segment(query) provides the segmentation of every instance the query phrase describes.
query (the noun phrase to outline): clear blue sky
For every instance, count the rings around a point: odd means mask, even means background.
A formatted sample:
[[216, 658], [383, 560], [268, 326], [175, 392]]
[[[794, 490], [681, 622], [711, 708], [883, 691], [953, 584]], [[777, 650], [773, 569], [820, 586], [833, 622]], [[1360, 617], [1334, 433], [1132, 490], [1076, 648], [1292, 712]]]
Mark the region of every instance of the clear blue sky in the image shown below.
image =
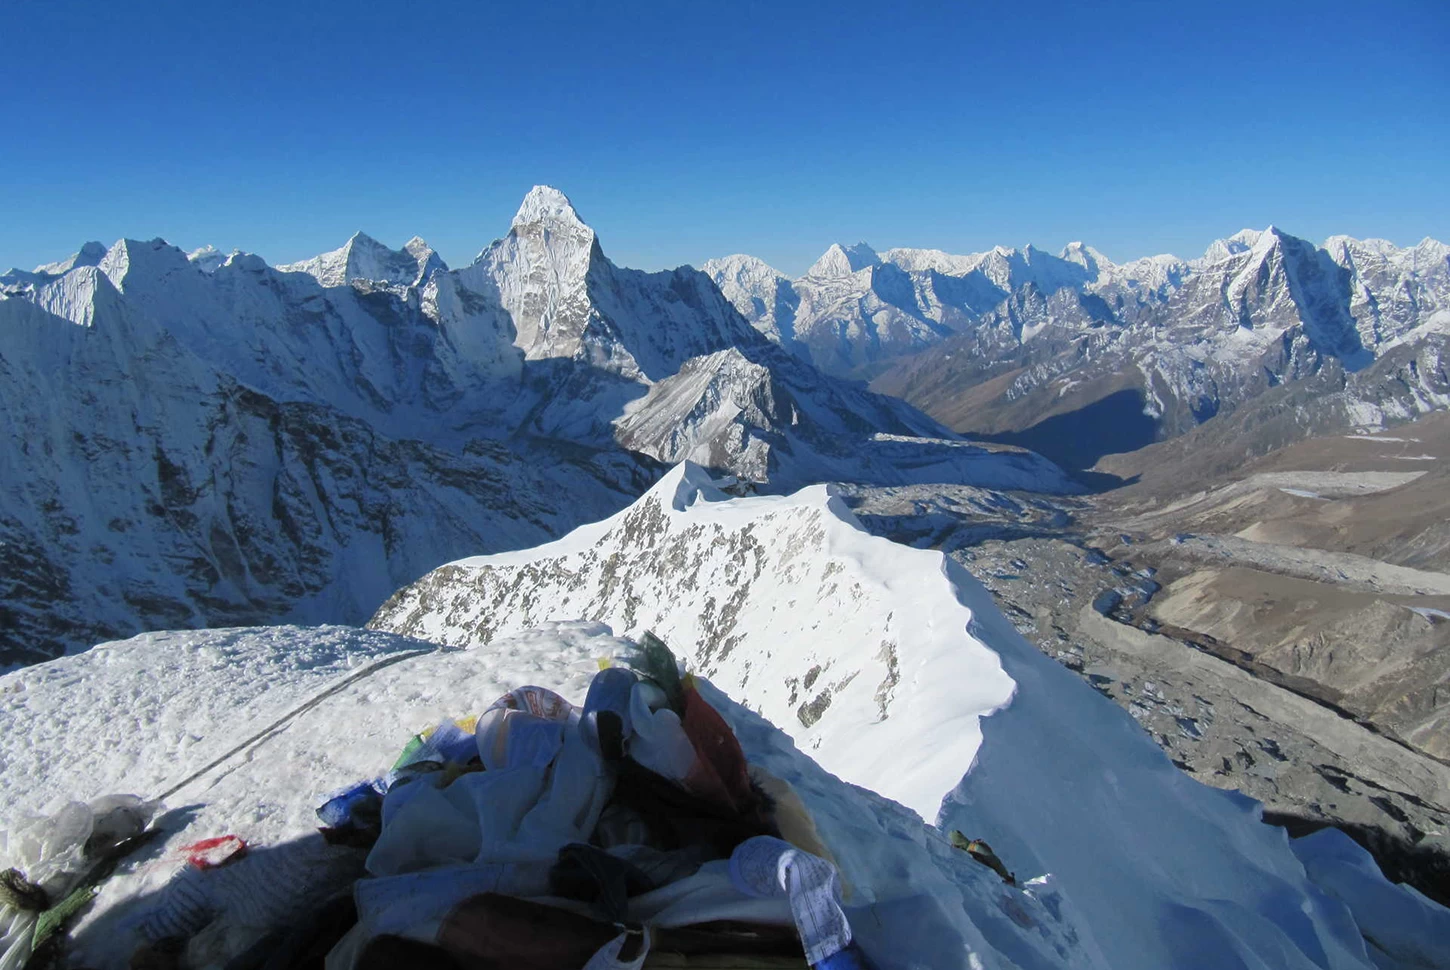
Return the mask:
[[396, 247], [417, 232], [457, 266], [501, 233], [530, 185], [552, 183], [569, 194], [617, 263], [653, 269], [743, 250], [797, 274], [833, 241], [936, 247], [961, 252], [1030, 242], [1050, 250], [1081, 238], [1119, 260], [1162, 251], [1195, 256], [1214, 238], [1270, 223], [1317, 241], [1336, 231], [1409, 243], [1450, 232], [1450, 0], [1215, 3], [1134, 2], [778, 3], [507, 3], [85, 3], [68, 0], [7, 0], [0, 7], [0, 84], [6, 99], [0, 138], [0, 268], [61, 258], [86, 240], [163, 236], [180, 245], [247, 249], [279, 263], [335, 247], [358, 228]]

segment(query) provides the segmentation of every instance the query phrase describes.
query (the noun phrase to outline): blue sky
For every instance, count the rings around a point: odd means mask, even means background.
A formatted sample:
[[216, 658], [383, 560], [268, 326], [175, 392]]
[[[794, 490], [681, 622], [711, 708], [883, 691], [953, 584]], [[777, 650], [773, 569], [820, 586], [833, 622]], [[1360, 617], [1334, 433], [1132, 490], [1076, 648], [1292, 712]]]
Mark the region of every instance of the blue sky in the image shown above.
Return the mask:
[[0, 83], [7, 98], [0, 138], [0, 268], [58, 259], [86, 240], [162, 236], [180, 245], [247, 249], [279, 263], [335, 247], [358, 228], [396, 247], [416, 232], [458, 266], [503, 232], [526, 189], [542, 181], [568, 193], [616, 263], [653, 269], [743, 250], [797, 274], [833, 241], [926, 246], [961, 252], [1030, 242], [1049, 250], [1081, 238], [1119, 260], [1162, 251], [1195, 256], [1214, 238], [1270, 223], [1317, 241], [1332, 233], [1384, 237], [1402, 245], [1450, 231], [1450, 1], [1170, 3], [1166, 2], [822, 3], [403, 3], [89, 4], [64, 0], [11, 0], [0, 7]]

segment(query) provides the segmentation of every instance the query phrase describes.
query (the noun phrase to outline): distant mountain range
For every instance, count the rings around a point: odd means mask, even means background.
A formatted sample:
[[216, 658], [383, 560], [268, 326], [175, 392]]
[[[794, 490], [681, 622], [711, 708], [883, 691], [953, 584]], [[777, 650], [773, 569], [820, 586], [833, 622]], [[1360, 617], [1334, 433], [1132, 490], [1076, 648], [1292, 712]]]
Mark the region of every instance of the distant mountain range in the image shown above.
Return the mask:
[[[1098, 457], [1181, 434], [1274, 388], [1313, 378], [1322, 392], [1340, 392], [1332, 424], [1372, 424], [1450, 405], [1446, 367], [1450, 325], [1450, 246], [1430, 239], [1404, 250], [1384, 241], [1334, 236], [1320, 248], [1271, 226], [1217, 241], [1197, 260], [1157, 256], [1118, 265], [1087, 245], [1073, 243], [1056, 256], [1029, 247], [958, 256], [932, 250], [833, 246], [799, 279], [791, 281], [751, 256], [733, 256], [705, 263], [704, 269], [759, 332], [831, 374], [871, 379], [873, 389], [906, 398], [955, 429], [1027, 444], [1075, 468], [1090, 467]], [[1328, 421], [1309, 415], [1306, 425]]]
[[[1162, 255], [1118, 266], [1081, 243], [1053, 256], [1031, 248], [958, 256], [927, 250], [832, 246], [801, 280], [790, 281], [749, 256], [651, 274], [614, 266], [563, 193], [541, 185], [526, 196], [508, 232], [462, 269], [451, 269], [418, 237], [396, 251], [359, 232], [333, 252], [275, 268], [249, 253], [184, 252], [160, 240], [86, 244], [68, 259], [0, 276], [0, 662], [23, 662], [143, 629], [278, 621], [360, 621], [395, 589], [450, 558], [531, 545], [617, 510], [682, 459], [777, 492], [826, 479], [884, 485], [937, 481], [1061, 493], [1081, 488], [1031, 447], [1072, 468], [1193, 429], [1212, 416], [1238, 409], [1236, 443], [1272, 424], [1273, 440], [1450, 405], [1450, 247], [1428, 240], [1411, 249], [1337, 236], [1319, 248], [1272, 228], [1222, 239], [1193, 262]], [[1262, 420], [1243, 407], [1252, 400], [1275, 410]], [[947, 427], [1000, 441], [971, 444]]]
[[458, 556], [530, 546], [619, 509], [655, 481], [665, 466], [686, 458], [778, 491], [821, 479], [876, 482], [949, 481], [1060, 492], [1076, 488], [1057, 467], [1028, 451], [972, 446], [908, 405], [823, 374], [756, 332], [701, 271], [646, 273], [615, 267], [562, 193], [540, 186], [527, 195], [508, 233], [465, 268], [451, 271], [420, 238], [395, 251], [359, 233], [336, 251], [280, 268], [245, 253], [183, 252], [161, 240], [87, 244], [66, 260], [0, 276], [0, 663], [30, 661], [146, 629], [289, 621], [362, 621], [397, 587]]

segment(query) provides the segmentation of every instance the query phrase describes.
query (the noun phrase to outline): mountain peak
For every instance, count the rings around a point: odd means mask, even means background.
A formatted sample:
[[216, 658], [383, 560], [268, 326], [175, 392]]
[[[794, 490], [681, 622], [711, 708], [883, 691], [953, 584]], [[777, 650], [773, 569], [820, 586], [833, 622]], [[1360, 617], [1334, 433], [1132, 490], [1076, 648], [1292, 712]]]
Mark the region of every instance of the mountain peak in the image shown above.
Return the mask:
[[863, 241], [849, 247], [843, 247], [838, 243], [831, 246], [807, 272], [807, 276], [830, 278], [848, 276], [860, 270], [880, 263], [880, 258], [874, 249]]
[[1284, 240], [1284, 233], [1271, 223], [1267, 228], [1257, 235], [1252, 248], [1256, 252], [1262, 253], [1270, 251], [1277, 247]]
[[1203, 258], [1208, 263], [1216, 263], [1242, 253], [1255, 249], [1265, 237], [1269, 237], [1266, 245], [1272, 246], [1280, 231], [1272, 225], [1265, 230], [1243, 229], [1228, 238], [1215, 240], [1207, 249]]
[[579, 216], [567, 196], [556, 188], [544, 185], [536, 185], [526, 195], [513, 220], [511, 228], [529, 225], [544, 225], [554, 227], [588, 228]]
[[1108, 258], [1094, 248], [1080, 241], [1072, 241], [1059, 253], [1059, 258], [1079, 266], [1085, 271], [1094, 277], [1101, 271], [1114, 265]]
[[98, 241], [91, 241], [85, 243], [78, 251], [66, 259], [52, 263], [40, 265], [35, 268], [34, 272], [52, 275], [62, 275], [75, 267], [92, 266], [98, 266], [108, 251], [108, 247]]
[[342, 249], [347, 250], [356, 247], [361, 247], [369, 249], [384, 250], [388, 248], [385, 245], [368, 235], [363, 231], [359, 230], [349, 237]]
[[228, 255], [220, 252], [215, 246], [209, 244], [187, 253], [187, 259], [193, 265], [207, 273], [213, 272], [227, 261]]
[[167, 273], [191, 267], [186, 253], [160, 237], [147, 241], [125, 238], [120, 239], [107, 250], [103, 257], [96, 265], [118, 289], [124, 292], [126, 279], [134, 271], [139, 271], [142, 280], [163, 278]]
[[313, 276], [322, 286], [340, 286], [359, 279], [396, 285], [421, 285], [434, 270], [445, 267], [441, 259], [420, 238], [415, 237], [401, 250], [396, 251], [361, 231], [353, 234], [340, 248], [303, 261], [278, 265], [276, 269], [281, 272], [301, 272]]
[[761, 259], [747, 254], [734, 254], [727, 256], [708, 260], [700, 266], [701, 271], [715, 279], [717, 283], [726, 278], [738, 280], [755, 279], [763, 281], [787, 279], [785, 275]]

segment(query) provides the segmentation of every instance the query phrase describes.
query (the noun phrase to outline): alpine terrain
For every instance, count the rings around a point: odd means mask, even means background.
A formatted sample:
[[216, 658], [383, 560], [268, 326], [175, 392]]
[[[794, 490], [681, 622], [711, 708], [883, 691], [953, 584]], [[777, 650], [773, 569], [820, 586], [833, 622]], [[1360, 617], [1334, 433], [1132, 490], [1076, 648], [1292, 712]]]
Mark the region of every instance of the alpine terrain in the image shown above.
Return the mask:
[[[1127, 451], [1179, 434], [1274, 390], [1277, 401], [1306, 381], [1317, 399], [1302, 406], [1298, 434], [1405, 418], [1450, 404], [1450, 384], [1444, 359], [1450, 334], [1450, 247], [1431, 238], [1404, 250], [1384, 241], [1331, 237], [1321, 248], [1272, 226], [1214, 242], [1202, 257], [1187, 261], [1165, 254], [1116, 265], [1090, 246], [1073, 242], [1057, 256], [1029, 247], [958, 256], [932, 250], [833, 246], [799, 279], [791, 281], [749, 255], [713, 260], [703, 266], [735, 306], [765, 335], [830, 373], [872, 378], [874, 388], [909, 400], [955, 429], [1026, 444], [1075, 469], [1089, 469], [1101, 455]], [[1262, 452], [1271, 444], [1249, 433], [1241, 448]]]
[[705, 275], [688, 268], [652, 274], [615, 267], [562, 193], [540, 186], [528, 194], [505, 237], [487, 246], [470, 266], [452, 271], [418, 238], [395, 252], [359, 232], [340, 249], [297, 264], [273, 268], [249, 254], [184, 253], [160, 240], [86, 245], [68, 259], [0, 277], [0, 663], [29, 662], [140, 630], [287, 621], [361, 622], [397, 587], [452, 557], [534, 544], [617, 510], [654, 481], [666, 465], [688, 458], [775, 490], [828, 479], [891, 483], [938, 480], [1063, 492], [1077, 489], [1053, 464], [1021, 449], [971, 445], [905, 404], [825, 376], [756, 333]]
[[[150, 832], [66, 912], [70, 929], [47, 951], [60, 967], [127, 967], [132, 953], [223, 967], [338, 894], [378, 939], [391, 924], [442, 934], [438, 897], [459, 888], [557, 900], [500, 886], [551, 868], [602, 830], [603, 815], [573, 816], [544, 851], [527, 837], [575, 802], [599, 808], [657, 740], [641, 727], [674, 721], [681, 791], [705, 757], [693, 729], [739, 740], [738, 787], [764, 793], [758, 769], [796, 794], [832, 881], [818, 903], [842, 912], [836, 943], [882, 970], [1219, 967], [1327, 970], [1450, 967], [1450, 492], [1450, 247], [1333, 238], [1319, 247], [1272, 227], [1219, 240], [1198, 260], [1159, 256], [1119, 265], [1085, 245], [979, 253], [833, 246], [796, 281], [745, 255], [654, 273], [617, 267], [563, 193], [535, 186], [504, 236], [455, 269], [418, 237], [396, 250], [359, 232], [334, 251], [274, 267], [256, 255], [125, 239], [0, 278], [0, 871], [0, 970], [25, 960], [44, 911], [22, 874], [85, 856], [103, 807], [125, 806]], [[732, 912], [802, 925], [794, 903], [755, 901], [731, 854], [684, 860], [691, 874], [630, 897], [699, 891]], [[486, 769], [488, 711], [522, 713], [514, 689], [558, 691], [553, 741]], [[372, 850], [398, 843], [428, 864], [382, 873]], [[372, 803], [370, 844], [333, 815]], [[684, 663], [640, 672], [658, 635]], [[620, 677], [631, 684], [620, 707], [600, 700]], [[672, 708], [669, 684], [706, 705]], [[477, 757], [443, 758], [445, 739]]]
[[[1440, 964], [1450, 912], [1381, 877], [1364, 851], [1332, 829], [1293, 843], [1245, 797], [1198, 784], [1174, 767], [1131, 719], [1015, 633], [979, 585], [948, 557], [870, 536], [825, 485], [784, 496], [733, 498], [715, 489], [705, 470], [686, 462], [625, 510], [546, 546], [451, 563], [396, 594], [365, 630], [286, 627], [147, 635], [3, 676], [4, 793], [12, 814], [116, 784], [174, 796], [142, 858], [127, 862], [70, 932], [69, 954], [90, 966], [119, 966], [156, 917], [179, 906], [178, 885], [196, 887], [217, 910], [185, 951], [195, 962], [230, 960], [291, 912], [274, 904], [353, 879], [362, 854], [317, 837], [311, 810], [334, 788], [381, 772], [414, 727], [479, 711], [500, 693], [529, 682], [581, 699], [604, 658], [629, 654], [630, 645], [610, 634], [656, 627], [682, 651], [752, 762], [794, 788], [845, 880], [840, 900], [856, 945], [881, 970], [977, 968], [1147, 968], [1202, 965], [1333, 970]], [[224, 830], [259, 847], [213, 874], [177, 875], [190, 840]], [[116, 718], [78, 741], [59, 714], [75, 707], [129, 711], [143, 729]], [[1011, 872], [1005, 880], [943, 837], [952, 828], [989, 840]], [[415, 875], [408, 906], [423, 908], [441, 880], [461, 878], [446, 868]], [[234, 890], [285, 872], [291, 879], [256, 898]], [[373, 908], [362, 881], [355, 893], [360, 914]], [[497, 878], [485, 867], [469, 878], [481, 886]], [[390, 631], [428, 636], [437, 647]]]

